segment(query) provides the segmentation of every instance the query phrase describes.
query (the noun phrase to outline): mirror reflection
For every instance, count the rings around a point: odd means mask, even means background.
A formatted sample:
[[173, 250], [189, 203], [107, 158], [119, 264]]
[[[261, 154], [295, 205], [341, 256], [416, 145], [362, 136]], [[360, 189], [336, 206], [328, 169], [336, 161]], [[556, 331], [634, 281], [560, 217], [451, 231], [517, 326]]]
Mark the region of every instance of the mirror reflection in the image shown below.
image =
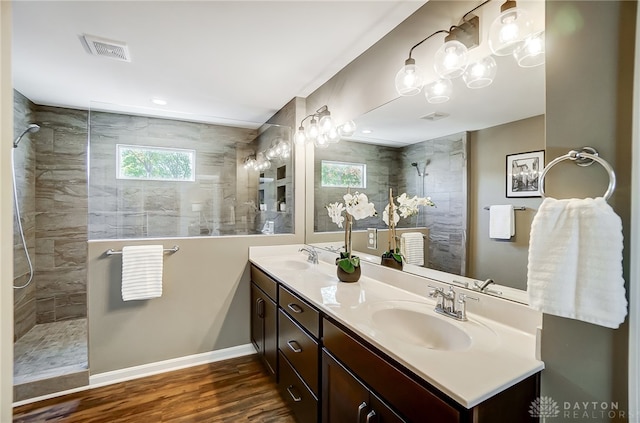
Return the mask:
[[[351, 138], [314, 151], [314, 237], [318, 241], [341, 241], [339, 232], [334, 238], [323, 232], [336, 230], [326, 215], [324, 204], [339, 200], [346, 189], [323, 186], [322, 162], [342, 161], [366, 164], [366, 183], [362, 189], [376, 204], [380, 216], [359, 222], [356, 228], [362, 232], [356, 249], [376, 256], [386, 249], [386, 234], [377, 233], [378, 249], [367, 249], [366, 228], [387, 229], [380, 215], [388, 200], [388, 188], [393, 188], [394, 193], [431, 197], [436, 207], [422, 207], [418, 215], [398, 222], [399, 232], [420, 232], [425, 234], [424, 269], [432, 269], [483, 281], [489, 278], [496, 282], [487, 288], [502, 293], [526, 289], [526, 273], [530, 224], [541, 199], [537, 197], [506, 197], [506, 155], [544, 150], [544, 66], [525, 68], [518, 66], [511, 57], [495, 57], [499, 72], [491, 86], [475, 90], [467, 88], [461, 79], [453, 79], [454, 97], [446, 103], [429, 104], [423, 95], [400, 97], [355, 119], [359, 131]], [[489, 206], [507, 204], [524, 209], [515, 212], [515, 235], [506, 241], [489, 238]], [[406, 266], [403, 270], [427, 275], [426, 271], [416, 266]]]

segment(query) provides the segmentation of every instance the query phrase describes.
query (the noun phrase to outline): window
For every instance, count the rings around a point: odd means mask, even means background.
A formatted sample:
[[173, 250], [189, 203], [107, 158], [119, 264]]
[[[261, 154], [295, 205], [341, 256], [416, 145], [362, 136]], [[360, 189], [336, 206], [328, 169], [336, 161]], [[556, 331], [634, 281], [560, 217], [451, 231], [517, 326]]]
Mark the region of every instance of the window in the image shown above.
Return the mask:
[[321, 163], [321, 185], [324, 187], [341, 187], [366, 188], [366, 164], [358, 163], [353, 163], [330, 161], [323, 160]]
[[164, 181], [195, 181], [195, 150], [116, 144], [117, 179], [157, 180]]

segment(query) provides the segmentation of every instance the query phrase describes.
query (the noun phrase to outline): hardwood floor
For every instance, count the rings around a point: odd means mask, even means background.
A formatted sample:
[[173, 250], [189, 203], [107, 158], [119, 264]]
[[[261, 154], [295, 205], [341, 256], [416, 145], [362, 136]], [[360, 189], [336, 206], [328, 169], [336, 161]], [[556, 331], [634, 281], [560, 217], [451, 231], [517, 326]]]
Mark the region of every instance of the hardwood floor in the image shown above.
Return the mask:
[[280, 396], [275, 383], [270, 380], [260, 361], [254, 356], [247, 356], [106, 386], [14, 408], [13, 423], [56, 422], [109, 423], [215, 422], [262, 422], [295, 423], [294, 417]]

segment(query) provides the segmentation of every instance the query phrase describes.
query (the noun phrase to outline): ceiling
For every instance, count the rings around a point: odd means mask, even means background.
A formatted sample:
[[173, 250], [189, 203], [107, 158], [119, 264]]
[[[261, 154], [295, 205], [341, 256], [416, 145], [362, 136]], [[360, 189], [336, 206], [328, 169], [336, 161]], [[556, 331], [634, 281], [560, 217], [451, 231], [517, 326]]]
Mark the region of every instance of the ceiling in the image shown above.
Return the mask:
[[[37, 104], [84, 109], [124, 111], [218, 123], [263, 123], [295, 96], [306, 97], [421, 6], [423, 1], [157, 1], [41, 1], [21, 0], [13, 2], [13, 38], [12, 59], [14, 88]], [[81, 41], [83, 33], [126, 43], [132, 60], [126, 62], [90, 55]], [[166, 107], [151, 104], [152, 97], [168, 101]]]

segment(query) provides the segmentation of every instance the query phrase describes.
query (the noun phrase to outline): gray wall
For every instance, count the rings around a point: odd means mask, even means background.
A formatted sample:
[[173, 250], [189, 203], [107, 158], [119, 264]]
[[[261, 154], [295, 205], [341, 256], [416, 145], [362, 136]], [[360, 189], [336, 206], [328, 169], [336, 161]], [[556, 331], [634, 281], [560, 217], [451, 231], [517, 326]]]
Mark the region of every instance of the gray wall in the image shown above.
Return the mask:
[[[34, 104], [21, 94], [14, 90], [14, 124], [16, 136], [26, 128], [29, 123], [38, 123], [42, 129], [38, 132], [24, 137], [15, 151], [19, 201], [25, 234], [35, 272], [32, 283], [26, 289], [14, 291], [14, 321], [15, 337], [19, 338], [36, 323], [45, 323], [82, 317], [86, 317], [86, 265], [87, 209], [86, 149], [87, 141], [87, 113], [75, 110], [40, 106]], [[27, 281], [28, 267], [17, 228], [14, 222], [15, 285], [22, 284]]]
[[[466, 209], [467, 187], [467, 168], [466, 164], [467, 146], [467, 133], [461, 133], [422, 142], [405, 147], [401, 151], [399, 186], [405, 186], [409, 195], [430, 196], [436, 207], [423, 207], [418, 215], [400, 221], [400, 227], [418, 226], [427, 228], [429, 235], [429, 246], [427, 267], [460, 275], [466, 267], [466, 244], [465, 233], [467, 229], [467, 213]], [[428, 163], [424, 172], [424, 179], [418, 176], [415, 168], [410, 165], [415, 161], [421, 166]]]
[[[618, 181], [616, 192], [609, 202], [622, 219], [625, 242], [624, 272], [627, 282], [629, 265], [628, 244], [630, 225], [630, 194], [632, 95], [636, 2], [610, 1], [583, 2], [547, 2], [547, 45], [553, 47], [547, 51], [546, 126], [546, 161], [565, 154], [571, 149], [585, 145], [593, 146], [615, 169]], [[542, 380], [542, 394], [553, 397], [557, 401], [577, 401], [618, 402], [620, 410], [627, 410], [628, 356], [628, 322], [615, 331], [575, 320], [543, 315], [542, 357], [546, 366]], [[609, 182], [606, 172], [598, 165], [583, 168], [564, 162], [545, 179], [548, 195], [557, 198], [586, 197], [602, 196]], [[597, 418], [589, 421], [610, 421], [605, 418]]]
[[[248, 178], [248, 171], [238, 165], [250, 152], [248, 145], [257, 135], [257, 130], [164, 119], [92, 111], [90, 115], [91, 125], [89, 223], [89, 239], [128, 239], [132, 238], [219, 235], [243, 233], [255, 233], [254, 212], [248, 203], [250, 199], [248, 191], [238, 191], [239, 178]], [[192, 182], [181, 182], [116, 179], [116, 144], [126, 144], [159, 147], [172, 147], [196, 150], [196, 180]], [[199, 204], [202, 211], [193, 211], [192, 204]]]
[[325, 207], [328, 203], [340, 202], [344, 203], [343, 197], [347, 192], [347, 188], [327, 187], [321, 187], [321, 164], [322, 160], [359, 163], [366, 164], [366, 188], [362, 189], [351, 188], [352, 193], [356, 191], [366, 194], [370, 202], [374, 203], [378, 216], [354, 221], [354, 230], [364, 230], [368, 228], [387, 228], [382, 219], [382, 213], [388, 202], [388, 191], [389, 187], [395, 188], [394, 195], [399, 195], [397, 168], [394, 164], [399, 163], [399, 150], [395, 148], [345, 141], [340, 141], [339, 143], [330, 145], [327, 149], [315, 149], [315, 159], [313, 171], [314, 177], [314, 230], [318, 232], [335, 231], [341, 230], [330, 220]]
[[[535, 117], [470, 133], [469, 175], [469, 275], [481, 281], [491, 277], [496, 283], [526, 290], [526, 282], [529, 238], [531, 223], [537, 209], [541, 202], [541, 198], [506, 198], [506, 155], [545, 149], [545, 120], [543, 115]], [[497, 240], [489, 238], [489, 212], [483, 207], [501, 204], [509, 204], [526, 207], [526, 211], [515, 211], [515, 221], [516, 227], [515, 236], [509, 240]]]
[[36, 141], [36, 257], [36, 274], [37, 322], [42, 323], [86, 317], [86, 251], [87, 229], [87, 112], [77, 110], [53, 107], [36, 106], [35, 117], [41, 129], [34, 137]]

